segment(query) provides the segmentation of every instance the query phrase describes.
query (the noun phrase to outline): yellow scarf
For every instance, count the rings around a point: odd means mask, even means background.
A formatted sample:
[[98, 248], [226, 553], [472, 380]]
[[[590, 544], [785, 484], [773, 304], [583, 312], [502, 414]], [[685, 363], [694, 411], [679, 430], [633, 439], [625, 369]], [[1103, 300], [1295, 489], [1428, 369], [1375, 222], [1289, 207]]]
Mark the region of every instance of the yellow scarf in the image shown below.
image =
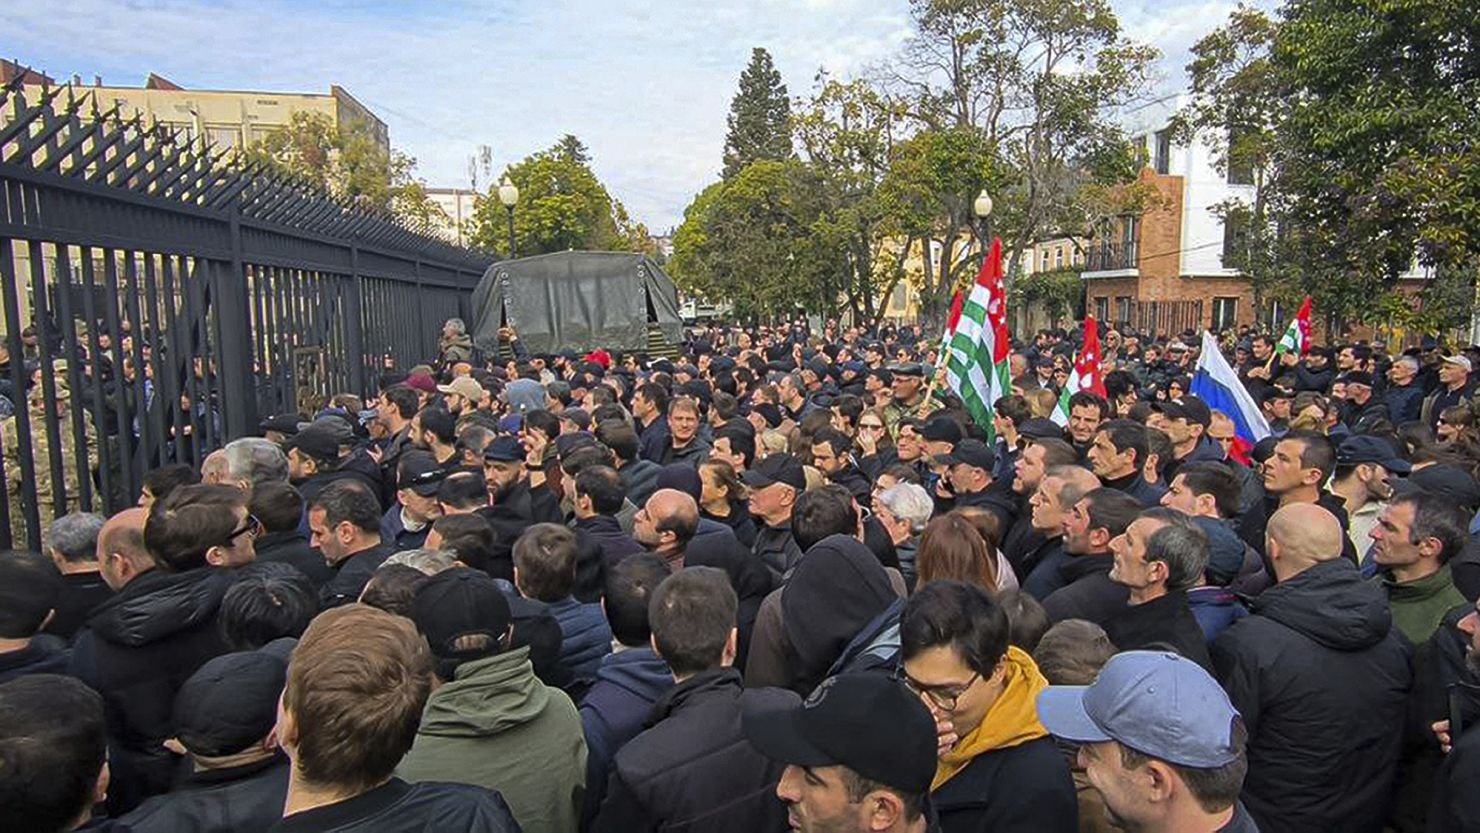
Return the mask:
[[1049, 685], [1029, 654], [1014, 646], [1009, 646], [1005, 658], [1005, 686], [1003, 692], [990, 708], [977, 728], [963, 738], [939, 761], [937, 773], [930, 788], [934, 791], [959, 772], [976, 757], [989, 751], [1012, 747], [1047, 735], [1047, 731], [1038, 720], [1036, 709], [1036, 696]]

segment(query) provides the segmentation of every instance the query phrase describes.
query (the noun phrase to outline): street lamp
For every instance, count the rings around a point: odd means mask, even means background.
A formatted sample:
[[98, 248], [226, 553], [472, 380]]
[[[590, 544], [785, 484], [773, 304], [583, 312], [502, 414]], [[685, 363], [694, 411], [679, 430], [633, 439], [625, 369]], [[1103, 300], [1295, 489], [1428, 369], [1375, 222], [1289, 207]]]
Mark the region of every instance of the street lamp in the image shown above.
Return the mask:
[[992, 198], [984, 187], [976, 197], [973, 204], [973, 210], [980, 226], [983, 248], [984, 252], [987, 247], [990, 236], [990, 218], [994, 205]]
[[519, 198], [519, 189], [509, 179], [505, 174], [501, 180], [497, 190], [498, 200], [507, 209], [509, 240], [509, 255], [512, 260], [516, 255], [516, 248], [514, 218], [514, 210]]

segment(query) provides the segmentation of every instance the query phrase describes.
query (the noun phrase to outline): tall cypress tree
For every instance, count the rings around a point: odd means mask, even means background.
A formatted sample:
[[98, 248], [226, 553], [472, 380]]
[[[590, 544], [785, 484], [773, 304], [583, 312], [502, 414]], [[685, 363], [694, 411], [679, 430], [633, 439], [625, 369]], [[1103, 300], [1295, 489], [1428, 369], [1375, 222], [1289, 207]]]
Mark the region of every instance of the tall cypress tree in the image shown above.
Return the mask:
[[760, 159], [785, 160], [792, 156], [787, 89], [767, 50], [756, 46], [753, 50], [750, 63], [740, 76], [738, 92], [732, 100], [723, 158], [725, 179], [730, 179], [747, 165]]

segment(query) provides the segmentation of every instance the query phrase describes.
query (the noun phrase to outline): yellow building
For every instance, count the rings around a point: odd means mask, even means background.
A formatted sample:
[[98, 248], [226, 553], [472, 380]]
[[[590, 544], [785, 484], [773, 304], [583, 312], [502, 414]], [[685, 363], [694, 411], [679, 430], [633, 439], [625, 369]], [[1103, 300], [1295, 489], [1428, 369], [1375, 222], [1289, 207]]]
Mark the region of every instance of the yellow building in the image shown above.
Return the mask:
[[[275, 128], [286, 125], [294, 112], [320, 113], [327, 116], [335, 127], [356, 123], [364, 125], [383, 150], [389, 151], [388, 128], [383, 121], [342, 87], [331, 85], [327, 94], [207, 90], [187, 90], [155, 73], [150, 73], [143, 87], [125, 87], [106, 85], [96, 76], [92, 85], [84, 85], [80, 76], [73, 76], [72, 83], [79, 91], [95, 95], [99, 108], [106, 110], [117, 105], [125, 118], [142, 113], [147, 124], [151, 119], [180, 130], [192, 137], [202, 134], [217, 148], [242, 146], [262, 140]], [[33, 72], [27, 75], [25, 86], [56, 85], [49, 77]], [[19, 66], [9, 65], [0, 67], [0, 81], [19, 71]]]

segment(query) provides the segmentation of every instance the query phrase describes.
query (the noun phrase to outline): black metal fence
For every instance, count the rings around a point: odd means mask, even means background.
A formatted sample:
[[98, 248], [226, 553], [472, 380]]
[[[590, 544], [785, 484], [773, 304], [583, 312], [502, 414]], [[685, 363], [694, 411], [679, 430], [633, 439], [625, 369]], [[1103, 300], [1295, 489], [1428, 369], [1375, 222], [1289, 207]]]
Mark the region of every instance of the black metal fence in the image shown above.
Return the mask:
[[48, 520], [77, 509], [110, 513], [137, 500], [144, 471], [173, 461], [198, 466], [205, 454], [232, 438], [255, 432], [261, 415], [284, 412], [310, 413], [332, 393], [371, 394], [388, 360], [411, 363], [433, 355], [444, 319], [469, 316], [471, 290], [490, 261], [374, 212], [358, 209], [304, 185], [114, 110], [102, 112], [86, 90], [24, 88], [20, 78], [0, 93], [0, 284], [3, 306], [0, 394], [9, 399], [14, 416], [1, 419], [0, 468], [7, 488], [0, 498], [0, 546], [39, 545]]
[[1114, 320], [1116, 327], [1124, 329], [1129, 328], [1158, 336], [1172, 336], [1188, 330], [1199, 332], [1206, 324], [1203, 314], [1203, 304], [1202, 300], [1180, 301], [1139, 301], [1135, 299], [1118, 299]]

